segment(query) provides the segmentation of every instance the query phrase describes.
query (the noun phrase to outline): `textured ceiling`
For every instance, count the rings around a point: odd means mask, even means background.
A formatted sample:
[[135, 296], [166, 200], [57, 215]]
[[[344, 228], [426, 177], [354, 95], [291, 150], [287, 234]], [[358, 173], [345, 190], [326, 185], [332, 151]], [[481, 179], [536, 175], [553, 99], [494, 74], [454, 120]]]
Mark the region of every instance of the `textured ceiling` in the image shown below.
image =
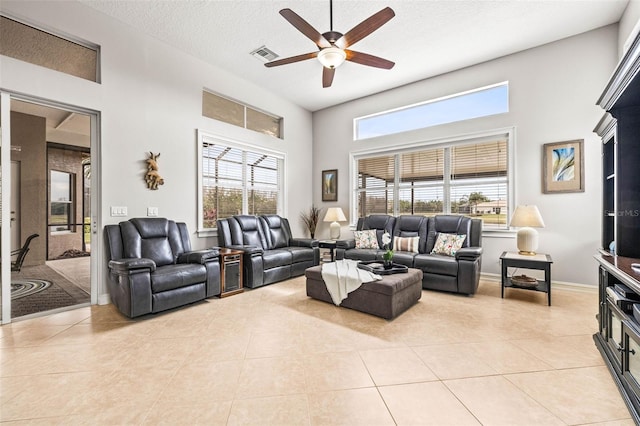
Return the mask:
[[268, 69], [248, 53], [264, 44], [282, 58], [314, 51], [316, 45], [291, 26], [277, 11], [289, 7], [322, 33], [329, 30], [329, 1], [221, 0], [198, 1], [194, 0], [148, 1], [126, 0], [80, 0], [84, 4], [124, 22], [160, 40], [242, 77], [311, 111], [316, 110], [513, 53], [618, 22], [629, 0], [399, 0], [335, 0], [333, 6], [333, 30], [345, 33], [360, 22], [385, 7], [390, 6], [397, 15], [374, 33], [352, 46], [353, 50], [365, 52], [394, 61], [396, 65], [392, 70], [383, 70], [347, 62], [337, 69], [332, 87], [323, 89], [321, 82], [321, 65], [315, 59]]

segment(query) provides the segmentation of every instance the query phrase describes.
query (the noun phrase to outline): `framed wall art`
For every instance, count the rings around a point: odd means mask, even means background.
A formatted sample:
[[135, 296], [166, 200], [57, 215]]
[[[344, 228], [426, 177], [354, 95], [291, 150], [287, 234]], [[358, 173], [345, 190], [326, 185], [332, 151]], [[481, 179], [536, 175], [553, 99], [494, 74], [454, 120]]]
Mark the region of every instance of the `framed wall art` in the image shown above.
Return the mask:
[[543, 144], [543, 193], [557, 193], [584, 192], [584, 164], [583, 139], [569, 141]]
[[336, 168], [332, 170], [322, 170], [322, 201], [337, 201], [338, 179], [338, 172]]

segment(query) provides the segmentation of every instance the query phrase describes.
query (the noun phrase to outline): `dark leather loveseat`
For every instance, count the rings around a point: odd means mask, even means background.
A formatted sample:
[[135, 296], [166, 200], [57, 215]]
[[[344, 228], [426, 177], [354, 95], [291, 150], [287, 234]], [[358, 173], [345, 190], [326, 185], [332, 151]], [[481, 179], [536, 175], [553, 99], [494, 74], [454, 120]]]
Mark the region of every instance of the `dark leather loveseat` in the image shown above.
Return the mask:
[[306, 269], [319, 264], [320, 254], [317, 240], [293, 238], [291, 232], [288, 220], [277, 215], [264, 215], [260, 216], [246, 215], [239, 215], [217, 221], [219, 246], [243, 250], [243, 283], [245, 287], [254, 288], [302, 275]]
[[[418, 237], [417, 253], [412, 251], [394, 251], [393, 262], [422, 270], [423, 274], [422, 288], [473, 295], [476, 291], [480, 280], [482, 250], [481, 246], [482, 220], [457, 215], [437, 215], [433, 217], [410, 215], [395, 217], [387, 215], [371, 215], [358, 221], [356, 230], [375, 230], [379, 248], [356, 248], [355, 240], [338, 240], [336, 254], [336, 259], [375, 260], [382, 261], [384, 252], [382, 238], [385, 231], [389, 233], [393, 239], [400, 237], [405, 238]], [[461, 248], [452, 256], [431, 253], [434, 247], [438, 233], [466, 236]], [[393, 247], [393, 240], [389, 246]]]
[[115, 225], [105, 225], [105, 236], [108, 260], [109, 274], [108, 286], [112, 302], [125, 315], [131, 318], [151, 313], [155, 313], [191, 303], [220, 294], [220, 270], [218, 250], [206, 250], [192, 251], [189, 234], [185, 223], [179, 223], [163, 218], [133, 218]]

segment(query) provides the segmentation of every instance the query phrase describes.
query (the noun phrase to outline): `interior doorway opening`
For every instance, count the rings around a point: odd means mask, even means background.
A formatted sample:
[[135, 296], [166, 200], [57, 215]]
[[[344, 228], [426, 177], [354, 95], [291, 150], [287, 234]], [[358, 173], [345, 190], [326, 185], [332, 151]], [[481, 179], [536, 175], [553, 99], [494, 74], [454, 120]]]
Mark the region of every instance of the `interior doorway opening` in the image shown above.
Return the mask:
[[[91, 239], [92, 235], [91, 192], [91, 150], [92, 120], [90, 114], [51, 105], [12, 98], [10, 118], [12, 183], [11, 224], [12, 228], [11, 315], [14, 319], [91, 304]], [[19, 267], [13, 263], [24, 251], [26, 241], [31, 238], [28, 249]], [[20, 171], [14, 172], [14, 166]]]

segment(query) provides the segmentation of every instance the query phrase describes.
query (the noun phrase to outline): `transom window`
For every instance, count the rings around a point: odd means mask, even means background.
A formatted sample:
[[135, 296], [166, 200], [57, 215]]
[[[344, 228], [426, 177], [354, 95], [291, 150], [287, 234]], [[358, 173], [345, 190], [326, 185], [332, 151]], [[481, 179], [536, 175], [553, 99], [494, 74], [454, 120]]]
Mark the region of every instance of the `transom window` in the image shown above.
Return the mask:
[[510, 204], [509, 170], [511, 161], [509, 153], [511, 136], [510, 132], [478, 138], [453, 141], [445, 144], [419, 146], [401, 150], [354, 155], [355, 184], [356, 196], [354, 203], [356, 217], [364, 217], [373, 214], [391, 214], [395, 216], [409, 214], [431, 216], [437, 214], [461, 214], [481, 218], [487, 228], [507, 228], [508, 211]]
[[282, 203], [282, 172], [284, 168], [284, 154], [263, 150], [222, 139], [199, 131], [199, 195], [200, 205], [198, 216], [199, 230], [214, 230], [217, 220], [240, 214], [260, 215], [265, 214], [280, 214]]
[[416, 104], [355, 119], [354, 133], [354, 139], [358, 140], [387, 135], [449, 123], [509, 112], [508, 91], [508, 81], [498, 84]]

